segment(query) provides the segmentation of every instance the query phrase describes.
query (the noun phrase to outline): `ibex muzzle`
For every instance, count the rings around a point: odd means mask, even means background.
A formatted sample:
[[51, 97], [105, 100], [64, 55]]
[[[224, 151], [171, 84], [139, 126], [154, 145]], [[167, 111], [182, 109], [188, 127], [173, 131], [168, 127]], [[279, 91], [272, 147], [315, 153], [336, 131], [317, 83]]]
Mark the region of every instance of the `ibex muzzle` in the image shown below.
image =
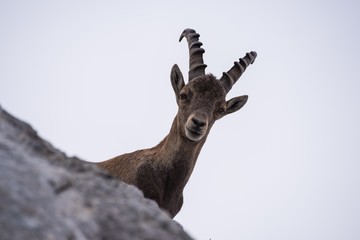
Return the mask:
[[190, 141], [194, 141], [194, 142], [198, 141], [204, 137], [207, 131], [208, 127], [208, 118], [206, 114], [203, 112], [199, 111], [190, 115], [188, 119], [185, 124], [185, 132], [186, 136]]
[[247, 53], [245, 57], [240, 59], [228, 72], [224, 72], [222, 77], [218, 80], [212, 74], [205, 74], [206, 65], [203, 61], [203, 54], [205, 50], [201, 48], [202, 44], [199, 40], [199, 34], [191, 29], [185, 29], [181, 35], [180, 40], [186, 37], [190, 54], [189, 65], [188, 83], [185, 84], [183, 76], [179, 68], [176, 64], [172, 67], [170, 78], [178, 106], [178, 112], [172, 124], [170, 132], [157, 146], [118, 156], [112, 159], [97, 164], [107, 170], [113, 175], [128, 183], [136, 186], [143, 191], [144, 196], [157, 202], [160, 207], [167, 210], [173, 218], [181, 209], [183, 202], [183, 190], [194, 168], [198, 156], [210, 130], [215, 121], [242, 108], [249, 98], [245, 95], [226, 100], [226, 95], [249, 65], [253, 63], [257, 55], [253, 52]]

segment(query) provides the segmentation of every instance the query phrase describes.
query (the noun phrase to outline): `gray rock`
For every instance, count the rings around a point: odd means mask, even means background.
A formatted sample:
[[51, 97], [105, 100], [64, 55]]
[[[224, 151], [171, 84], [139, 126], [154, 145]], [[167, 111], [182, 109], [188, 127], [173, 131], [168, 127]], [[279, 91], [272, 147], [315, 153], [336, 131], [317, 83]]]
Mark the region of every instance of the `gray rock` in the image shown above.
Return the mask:
[[191, 239], [179, 224], [172, 220], [166, 213], [159, 209], [156, 203], [143, 197], [142, 193], [136, 188], [121, 182], [99, 169], [93, 164], [82, 161], [76, 158], [70, 158], [39, 137], [37, 133], [27, 124], [15, 118], [0, 107], [0, 240], [62, 239], [71, 240], [96, 239], [167, 239]]

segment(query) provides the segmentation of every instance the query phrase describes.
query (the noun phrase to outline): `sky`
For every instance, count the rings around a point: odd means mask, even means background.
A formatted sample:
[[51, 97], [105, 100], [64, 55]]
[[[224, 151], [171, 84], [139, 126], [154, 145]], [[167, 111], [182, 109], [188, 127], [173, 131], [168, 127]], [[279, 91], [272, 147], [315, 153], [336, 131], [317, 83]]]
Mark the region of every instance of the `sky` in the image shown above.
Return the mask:
[[177, 111], [177, 107], [170, 81], [170, 69], [176, 62], [186, 77], [188, 69], [188, 51], [186, 42], [177, 42], [184, 28], [194, 28], [199, 34], [205, 50], [204, 61], [208, 66], [206, 72], [219, 77], [247, 52], [256, 51], [258, 56], [254, 64], [249, 67], [229, 93], [227, 99], [244, 94], [249, 95], [248, 103], [239, 111], [216, 122], [198, 159], [196, 166], [184, 192], [184, 206], [175, 218], [194, 239], [348, 239], [360, 239], [360, 60], [360, 3], [354, 0], [334, 1], [305, 0], [299, 1], [110, 1], [0, 1], [0, 103], [3, 108], [33, 126], [41, 136], [66, 153], [93, 162], [102, 161], [127, 152], [154, 146], [166, 136]]

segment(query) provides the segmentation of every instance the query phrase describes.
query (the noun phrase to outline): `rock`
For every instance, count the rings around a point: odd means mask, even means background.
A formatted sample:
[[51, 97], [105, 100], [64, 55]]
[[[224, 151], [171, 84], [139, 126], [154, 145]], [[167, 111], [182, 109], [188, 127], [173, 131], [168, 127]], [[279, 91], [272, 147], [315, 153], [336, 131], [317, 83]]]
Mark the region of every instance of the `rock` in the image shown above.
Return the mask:
[[159, 208], [155, 202], [144, 198], [141, 192], [136, 188], [119, 181], [98, 168], [94, 164], [88, 163], [76, 158], [70, 158], [39, 137], [37, 133], [27, 124], [15, 118], [3, 110], [0, 105], [0, 240], [46, 239], [50, 240], [117, 239], [167, 239], [191, 239], [184, 231], [182, 227]]

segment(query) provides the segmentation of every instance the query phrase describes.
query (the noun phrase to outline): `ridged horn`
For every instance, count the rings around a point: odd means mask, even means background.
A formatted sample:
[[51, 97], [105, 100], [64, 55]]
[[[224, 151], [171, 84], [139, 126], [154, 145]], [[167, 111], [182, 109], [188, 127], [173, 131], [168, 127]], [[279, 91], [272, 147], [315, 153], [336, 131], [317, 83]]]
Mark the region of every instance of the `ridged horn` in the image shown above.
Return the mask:
[[180, 37], [179, 42], [185, 37], [187, 39], [189, 50], [189, 81], [190, 81], [199, 76], [205, 75], [205, 69], [207, 66], [203, 61], [203, 53], [206, 51], [200, 46], [204, 45], [199, 41], [199, 36], [200, 36], [195, 30], [191, 29], [185, 29], [182, 33]]
[[245, 71], [248, 66], [254, 62], [256, 57], [257, 57], [257, 53], [253, 51], [251, 52], [246, 54], [245, 57], [239, 59], [239, 62], [235, 62], [233, 67], [227, 72], [224, 72], [222, 77], [221, 77], [220, 81], [224, 88], [227, 94], [231, 89], [232, 87], [240, 77]]

